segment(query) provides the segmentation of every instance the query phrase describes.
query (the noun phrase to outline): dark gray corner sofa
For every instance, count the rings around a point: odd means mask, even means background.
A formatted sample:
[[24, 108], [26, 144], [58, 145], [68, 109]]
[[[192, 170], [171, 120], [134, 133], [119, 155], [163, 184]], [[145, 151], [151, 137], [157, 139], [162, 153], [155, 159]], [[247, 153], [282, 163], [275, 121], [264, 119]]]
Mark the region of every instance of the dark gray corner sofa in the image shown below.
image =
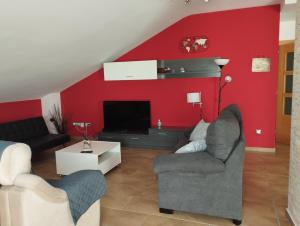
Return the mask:
[[174, 210], [206, 214], [208, 215], [232, 219], [235, 225], [240, 225], [242, 220], [242, 198], [243, 172], [245, 145], [245, 141], [243, 131], [241, 114], [237, 106], [231, 105], [223, 110], [219, 117], [208, 126], [206, 139], [207, 149], [203, 152], [199, 152], [179, 154], [171, 154], [157, 157], [154, 161], [154, 170], [157, 175], [158, 181], [158, 197], [160, 211], [163, 213], [173, 213]]
[[4, 140], [9, 141], [26, 143], [31, 147], [32, 153], [39, 152], [56, 146], [61, 145], [69, 141], [70, 139], [69, 135], [63, 134], [50, 134], [47, 127], [43, 117], [37, 117], [35, 118], [31, 118], [12, 122], [4, 123], [0, 124], [0, 140]]

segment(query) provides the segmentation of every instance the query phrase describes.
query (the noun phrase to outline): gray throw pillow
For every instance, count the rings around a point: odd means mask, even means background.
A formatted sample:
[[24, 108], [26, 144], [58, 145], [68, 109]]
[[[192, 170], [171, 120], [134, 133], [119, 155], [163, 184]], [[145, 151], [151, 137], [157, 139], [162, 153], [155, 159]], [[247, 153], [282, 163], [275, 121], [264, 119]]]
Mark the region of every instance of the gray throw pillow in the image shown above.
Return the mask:
[[226, 111], [221, 114], [215, 121], [211, 123], [207, 130], [206, 145], [207, 143], [207, 151], [214, 157], [223, 161], [227, 159], [240, 135], [240, 128], [239, 123], [236, 117], [230, 112]]
[[195, 127], [192, 132], [189, 139], [191, 141], [195, 141], [203, 139], [205, 139], [207, 134], [207, 129], [209, 125], [209, 123], [207, 123], [203, 120], [201, 120]]

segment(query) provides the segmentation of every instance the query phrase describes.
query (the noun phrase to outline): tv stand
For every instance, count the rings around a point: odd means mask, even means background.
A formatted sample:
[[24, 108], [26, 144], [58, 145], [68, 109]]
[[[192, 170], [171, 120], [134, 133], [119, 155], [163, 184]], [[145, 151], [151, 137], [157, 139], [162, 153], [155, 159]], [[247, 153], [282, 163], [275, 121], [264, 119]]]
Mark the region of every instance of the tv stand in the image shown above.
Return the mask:
[[129, 147], [138, 148], [161, 149], [175, 150], [180, 142], [186, 139], [186, 135], [191, 131], [191, 128], [176, 127], [164, 127], [160, 129], [156, 128], [149, 128], [148, 134], [134, 134], [130, 133], [108, 132], [100, 132], [98, 135], [98, 140], [105, 141], [114, 141], [121, 142], [122, 146]]

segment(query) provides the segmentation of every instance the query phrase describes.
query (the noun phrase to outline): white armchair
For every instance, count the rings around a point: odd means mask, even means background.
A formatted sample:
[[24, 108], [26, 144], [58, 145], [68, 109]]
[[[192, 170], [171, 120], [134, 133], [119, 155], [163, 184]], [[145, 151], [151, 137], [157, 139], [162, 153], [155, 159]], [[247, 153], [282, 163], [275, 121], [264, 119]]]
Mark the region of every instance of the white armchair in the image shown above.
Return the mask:
[[[8, 146], [0, 156], [0, 183], [2, 186], [0, 189], [0, 226], [74, 226], [68, 199], [66, 192], [63, 190], [53, 187], [40, 177], [30, 174], [31, 166], [31, 151], [28, 145], [19, 143]], [[77, 222], [76, 226], [100, 226], [100, 200], [98, 200], [81, 216]]]

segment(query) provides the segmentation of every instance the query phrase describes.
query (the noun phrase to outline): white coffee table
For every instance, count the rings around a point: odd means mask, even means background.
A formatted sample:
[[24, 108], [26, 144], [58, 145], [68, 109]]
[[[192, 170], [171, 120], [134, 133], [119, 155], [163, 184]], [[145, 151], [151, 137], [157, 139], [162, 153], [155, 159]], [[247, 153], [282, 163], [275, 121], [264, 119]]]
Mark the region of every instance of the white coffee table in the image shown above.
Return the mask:
[[94, 141], [91, 141], [91, 145], [92, 147], [93, 153], [80, 153], [83, 149], [83, 141], [62, 149], [55, 152], [56, 160], [56, 164], [57, 174], [62, 175], [68, 175], [74, 172], [81, 170], [88, 170], [86, 169], [95, 170], [101, 170], [103, 174], [107, 173], [110, 170], [116, 166], [121, 163], [121, 147], [119, 142]]

